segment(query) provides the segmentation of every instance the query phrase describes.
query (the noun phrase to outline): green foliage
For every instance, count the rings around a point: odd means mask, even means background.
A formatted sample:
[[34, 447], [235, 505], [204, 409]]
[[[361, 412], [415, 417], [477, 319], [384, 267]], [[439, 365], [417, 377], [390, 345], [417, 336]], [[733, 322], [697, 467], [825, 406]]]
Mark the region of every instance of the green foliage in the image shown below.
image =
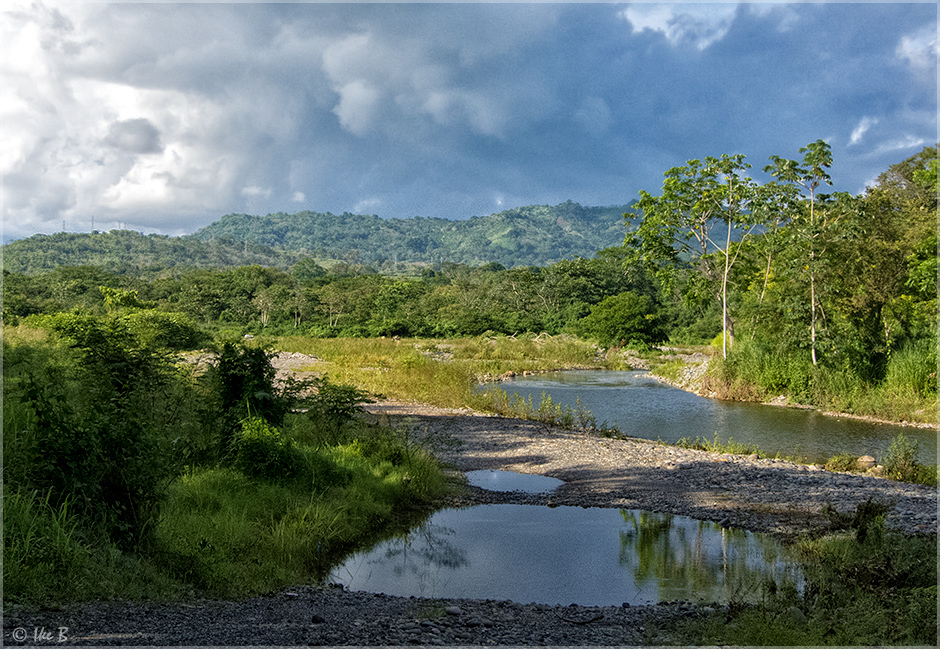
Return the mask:
[[848, 453], [842, 453], [828, 459], [823, 467], [828, 471], [848, 472], [858, 469], [858, 456]]
[[714, 435], [714, 439], [710, 441], [703, 437], [693, 439], [691, 438], [681, 438], [675, 444], [679, 447], [712, 452], [742, 455], [760, 454], [761, 450], [755, 445], [737, 442], [731, 437], [725, 442], [720, 441], [717, 430]]
[[812, 646], [935, 645], [937, 629], [937, 569], [935, 536], [908, 537], [884, 531], [883, 523], [884, 504], [867, 500], [851, 513], [830, 512], [836, 527], [856, 532], [798, 541], [793, 551], [802, 568], [805, 581], [802, 591], [769, 583], [763, 585], [764, 598], [758, 603], [733, 605], [723, 612], [661, 630], [677, 643], [690, 645], [781, 646]]
[[89, 536], [87, 525], [66, 501], [55, 507], [51, 502], [51, 494], [13, 489], [3, 484], [3, 594], [4, 604], [14, 603], [38, 608], [58, 606], [69, 602], [99, 599], [161, 599], [182, 595], [184, 590], [181, 584], [164, 574], [148, 559], [124, 554], [120, 548], [96, 536]]
[[241, 430], [234, 443], [233, 466], [250, 478], [265, 480], [291, 480], [303, 474], [306, 467], [303, 455], [296, 449], [291, 441], [283, 439], [279, 430], [271, 426], [261, 417], [251, 417], [243, 421]]
[[[621, 243], [622, 237], [621, 214], [631, 206], [585, 207], [571, 201], [554, 206], [534, 205], [465, 220], [434, 218], [384, 219], [374, 215], [334, 214], [304, 211], [295, 214], [275, 213], [263, 217], [241, 214], [229, 214], [191, 236], [171, 237], [116, 230], [106, 233], [36, 235], [3, 246], [4, 268], [12, 272], [34, 274], [62, 266], [94, 265], [110, 272], [155, 277], [169, 270], [228, 267], [258, 264], [285, 269], [312, 255], [323, 261], [345, 259], [346, 268], [362, 268], [362, 264], [379, 264], [393, 273], [404, 262], [441, 265], [441, 260], [477, 265], [495, 262], [506, 267], [553, 263], [563, 258], [590, 257], [598, 250]], [[321, 276], [316, 267], [301, 265], [295, 276], [304, 282]]]
[[218, 418], [219, 441], [217, 450], [222, 456], [227, 453], [242, 420], [247, 416], [255, 415], [277, 427], [281, 424], [289, 404], [280, 395], [274, 384], [275, 370], [271, 363], [272, 353], [260, 347], [252, 347], [226, 342], [222, 346], [214, 363], [206, 375], [206, 381], [216, 401], [215, 408]]
[[145, 310], [123, 316], [129, 330], [143, 346], [153, 348], [161, 348], [174, 351], [192, 350], [204, 346], [208, 341], [208, 336], [188, 317], [179, 313], [169, 313], [153, 310]]
[[120, 321], [112, 318], [98, 319], [86, 314], [74, 313], [47, 318], [46, 325], [67, 340], [75, 352], [70, 365], [58, 366], [53, 362], [36, 366], [30, 364], [30, 354], [11, 353], [4, 368], [6, 378], [14, 379], [5, 389], [5, 397], [23, 404], [14, 430], [9, 432], [18, 442], [19, 457], [13, 461], [29, 467], [18, 472], [23, 487], [49, 493], [54, 508], [68, 501], [81, 516], [98, 521], [110, 539], [124, 547], [134, 547], [146, 542], [158, 515], [159, 505], [172, 470], [164, 449], [165, 439], [159, 426], [167, 416], [155, 414], [163, 407], [173, 379], [165, 357], [140, 346]]
[[596, 338], [601, 345], [610, 346], [638, 343], [645, 344], [661, 342], [665, 337], [665, 330], [660, 321], [658, 311], [652, 299], [646, 295], [638, 295], [628, 291], [615, 296], [606, 297], [598, 304], [592, 307], [589, 315], [581, 320], [580, 328], [591, 336]]
[[884, 476], [899, 481], [937, 485], [937, 467], [924, 466], [917, 459], [918, 449], [917, 440], [909, 438], [902, 434], [898, 434], [892, 441], [882, 461]]
[[[317, 436], [309, 414], [284, 414], [282, 429], [252, 411], [220, 458], [180, 452], [180, 447], [216, 431], [221, 396], [215, 388], [237, 394], [258, 387], [272, 387], [267, 355], [229, 349], [222, 380], [215, 371], [203, 377], [171, 368], [163, 356], [145, 353], [119, 317], [66, 314], [44, 321], [58, 336], [20, 327], [4, 338], [4, 601], [37, 606], [99, 598], [167, 598], [199, 590], [212, 595], [241, 596], [322, 577], [333, 563], [357, 544], [407, 525], [448, 488], [436, 461], [401, 432], [366, 424], [354, 416], [361, 391], [320, 381], [330, 396], [320, 409], [323, 416], [344, 422], [341, 439], [330, 445]], [[301, 395], [287, 391], [274, 394], [282, 406], [297, 402]]]

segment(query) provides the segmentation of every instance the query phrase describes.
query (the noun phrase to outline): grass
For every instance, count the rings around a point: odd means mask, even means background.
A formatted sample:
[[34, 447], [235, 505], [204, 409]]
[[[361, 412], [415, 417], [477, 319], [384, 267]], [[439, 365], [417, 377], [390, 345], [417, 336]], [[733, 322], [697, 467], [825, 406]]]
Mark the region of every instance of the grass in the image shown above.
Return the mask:
[[868, 416], [898, 422], [937, 423], [937, 360], [935, 343], [929, 340], [919, 340], [894, 352], [889, 359], [883, 380], [874, 384], [865, 381], [847, 370], [813, 365], [807, 357], [780, 353], [751, 340], [741, 339], [727, 359], [715, 358], [710, 365], [705, 386], [719, 398], [749, 401], [764, 401], [779, 395], [786, 395], [790, 401], [813, 406], [821, 410]]
[[[463, 407], [472, 405], [476, 399], [474, 389], [482, 379], [506, 374], [586, 367], [605, 367], [604, 360], [598, 358], [596, 345], [565, 336], [521, 337], [494, 336], [443, 341], [426, 339], [314, 339], [299, 337], [279, 338], [272, 342], [277, 349], [317, 356], [328, 363], [325, 372], [336, 382], [353, 384], [362, 389], [392, 398], [417, 401], [443, 407]], [[447, 354], [447, 363], [437, 359]]]
[[677, 441], [675, 445], [683, 448], [727, 454], [746, 455], [757, 454], [766, 457], [756, 445], [737, 442], [731, 437], [725, 442], [720, 442], [718, 433], [716, 431], [712, 442], [703, 437], [695, 438], [682, 438]]
[[[278, 587], [318, 580], [348, 551], [371, 540], [407, 529], [430, 513], [434, 503], [451, 488], [436, 460], [403, 431], [375, 425], [348, 409], [331, 412], [359, 394], [334, 384], [320, 391], [334, 397], [329, 405], [287, 415], [279, 426], [248, 418], [229, 450], [214, 458], [204, 453], [190, 453], [194, 437], [212, 439], [203, 429], [215, 411], [205, 383], [182, 373], [159, 388], [168, 394], [153, 399], [154, 415], [143, 417], [161, 436], [149, 451], [148, 458], [166, 468], [167, 488], [162, 487], [139, 544], [117, 544], [104, 508], [81, 499], [82, 475], [69, 468], [73, 457], [66, 452], [51, 458], [44, 443], [62, 444], [59, 432], [78, 431], [96, 449], [103, 428], [91, 427], [102, 415], [82, 385], [95, 379], [95, 366], [80, 366], [81, 359], [55, 340], [36, 331], [19, 328], [4, 340], [3, 425], [4, 605], [36, 608], [90, 600], [129, 599], [176, 599], [199, 595], [233, 597], [267, 592]], [[105, 479], [122, 472], [123, 464], [102, 464]], [[166, 406], [179, 409], [173, 425], [163, 426]], [[44, 402], [55, 406], [40, 418], [35, 409]]]

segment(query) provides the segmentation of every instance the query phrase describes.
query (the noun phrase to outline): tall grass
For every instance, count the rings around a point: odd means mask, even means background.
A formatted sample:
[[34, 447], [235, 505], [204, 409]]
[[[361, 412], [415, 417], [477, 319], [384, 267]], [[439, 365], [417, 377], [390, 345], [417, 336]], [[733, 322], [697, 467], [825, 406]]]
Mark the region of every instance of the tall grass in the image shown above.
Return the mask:
[[234, 596], [264, 592], [280, 586], [319, 580], [350, 548], [421, 520], [429, 512], [423, 506], [448, 488], [436, 463], [423, 449], [409, 444], [396, 432], [360, 423], [345, 442], [328, 446], [317, 446], [317, 433], [303, 423], [303, 415], [294, 415], [283, 436], [295, 442], [307, 469], [303, 474], [276, 480], [253, 480], [242, 471], [224, 468], [192, 469], [174, 483], [156, 532], [162, 558], [174, 576], [219, 596]]
[[888, 420], [937, 423], [936, 344], [930, 340], [920, 340], [896, 351], [888, 361], [884, 380], [873, 385], [846, 369], [812, 365], [810, 359], [791, 353], [781, 353], [765, 344], [742, 338], [727, 359], [716, 358], [710, 365], [706, 386], [721, 398], [754, 401], [762, 401], [784, 394], [791, 402], [811, 405], [821, 409], [880, 418]]
[[907, 537], [884, 531], [884, 505], [867, 501], [854, 512], [841, 514], [836, 518], [849, 533], [839, 532], [820, 538], [803, 538], [790, 548], [795, 560], [800, 563], [806, 581], [802, 592], [770, 582], [760, 585], [763, 595], [761, 602], [751, 605], [732, 602], [728, 610], [659, 631], [670, 636], [672, 641], [690, 645], [787, 646], [823, 646], [919, 645], [935, 646], [937, 637], [937, 581], [936, 536]]
[[540, 371], [578, 367], [604, 367], [604, 360], [597, 357], [597, 348], [592, 344], [568, 336], [518, 337], [497, 336], [457, 339], [445, 341], [425, 339], [314, 339], [299, 337], [278, 338], [276, 344], [277, 349], [313, 355], [327, 362], [325, 368], [311, 367], [328, 374], [332, 380], [356, 385], [362, 389], [392, 398], [417, 401], [444, 407], [464, 407], [477, 402], [474, 391], [480, 380], [511, 372]]

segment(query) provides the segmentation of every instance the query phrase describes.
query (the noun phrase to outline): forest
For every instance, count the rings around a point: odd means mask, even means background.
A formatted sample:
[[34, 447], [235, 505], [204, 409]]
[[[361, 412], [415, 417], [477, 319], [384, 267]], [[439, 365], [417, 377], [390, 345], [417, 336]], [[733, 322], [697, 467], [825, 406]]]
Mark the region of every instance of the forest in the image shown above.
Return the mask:
[[384, 274], [396, 274], [434, 264], [453, 263], [475, 265], [495, 262], [507, 267], [533, 265], [541, 266], [576, 256], [591, 256], [600, 249], [619, 244], [623, 241], [623, 214], [631, 206], [587, 207], [569, 201], [555, 206], [533, 205], [464, 220], [436, 218], [383, 219], [373, 215], [319, 213], [306, 211], [293, 214], [275, 213], [264, 217], [230, 213], [192, 235], [173, 237], [122, 230], [103, 232], [36, 235], [3, 246], [4, 268], [10, 271], [33, 274], [63, 266], [93, 265], [112, 272], [151, 278], [166, 276], [197, 268], [219, 268], [254, 265], [287, 269], [300, 260], [310, 258], [329, 266], [339, 261], [361, 265]]
[[[657, 345], [693, 346], [710, 354], [708, 388], [723, 398], [764, 401], [782, 394], [790, 403], [893, 420], [937, 423], [937, 156], [933, 146], [892, 166], [863, 194], [826, 193], [833, 161], [825, 141], [800, 149], [800, 161], [774, 157], [765, 168], [773, 180], [753, 181], [744, 156], [708, 158], [666, 171], [661, 191], [640, 193], [635, 209], [622, 213], [621, 244], [541, 265], [507, 267], [494, 260], [475, 264], [436, 260], [381, 270], [352, 255], [327, 262], [260, 237], [256, 243], [208, 241], [199, 264], [183, 267], [153, 263], [48, 266], [40, 237], [32, 237], [29, 265], [3, 269], [4, 606], [40, 607], [93, 599], [184, 599], [196, 596], [240, 597], [323, 578], [335, 560], [360, 544], [420, 521], [454, 488], [429, 450], [403, 431], [364, 416], [362, 406], [380, 393], [442, 405], [520, 414], [476, 397], [473, 388], [482, 373], [603, 364], [610, 349], [641, 356]], [[849, 561], [825, 544], [812, 561], [832, 566], [807, 610], [826, 621], [845, 598], [825, 595], [847, 587], [876, 613], [873, 635], [839, 627], [853, 643], [922, 643], [935, 632], [936, 572], [930, 540], [892, 540], [886, 534]], [[274, 350], [322, 354], [332, 374], [304, 380], [275, 381]], [[157, 257], [173, 240], [113, 232], [99, 259], [113, 259], [106, 247], [150, 242]], [[527, 413], [554, 425], [591, 420], [590, 413], [564, 413], [549, 403]], [[936, 471], [911, 465], [912, 473], [886, 477], [936, 483]], [[918, 571], [901, 574], [891, 559], [903, 545]], [[458, 362], [438, 363], [432, 357], [449, 354]], [[752, 628], [767, 626], [759, 608]], [[374, 384], [366, 388], [355, 379], [369, 374]], [[11, 261], [23, 264], [25, 246]]]

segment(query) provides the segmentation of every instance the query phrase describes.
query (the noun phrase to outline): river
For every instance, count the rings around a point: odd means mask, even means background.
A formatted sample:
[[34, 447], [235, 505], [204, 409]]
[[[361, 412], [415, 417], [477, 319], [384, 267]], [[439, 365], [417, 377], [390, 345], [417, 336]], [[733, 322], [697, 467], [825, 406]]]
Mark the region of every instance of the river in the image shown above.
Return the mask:
[[837, 454], [870, 455], [881, 461], [894, 438], [901, 433], [918, 444], [918, 460], [926, 464], [937, 464], [937, 433], [935, 429], [898, 426], [825, 415], [812, 410], [708, 399], [670, 386], [641, 371], [576, 370], [532, 375], [485, 386], [480, 389], [499, 389], [528, 398], [537, 406], [544, 392], [556, 403], [576, 408], [579, 398], [582, 407], [591, 411], [598, 424], [606, 423], [633, 437], [676, 443], [682, 438], [705, 438], [712, 441], [716, 433], [722, 442], [730, 440], [755, 445], [766, 453], [797, 457], [808, 462], [822, 462]]

